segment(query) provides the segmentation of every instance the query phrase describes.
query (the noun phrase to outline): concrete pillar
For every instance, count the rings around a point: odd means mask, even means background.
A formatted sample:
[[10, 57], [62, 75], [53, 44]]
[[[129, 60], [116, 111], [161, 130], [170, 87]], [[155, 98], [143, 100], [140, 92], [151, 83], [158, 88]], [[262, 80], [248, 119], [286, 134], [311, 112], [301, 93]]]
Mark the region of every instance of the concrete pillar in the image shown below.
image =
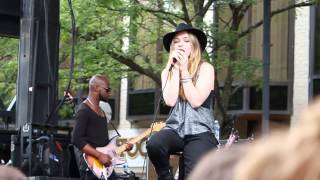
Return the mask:
[[310, 38], [310, 7], [304, 7], [296, 9], [295, 30], [294, 54], [294, 66], [293, 89], [293, 111], [291, 121], [291, 125], [294, 125], [303, 109], [308, 105], [309, 93], [309, 72]]

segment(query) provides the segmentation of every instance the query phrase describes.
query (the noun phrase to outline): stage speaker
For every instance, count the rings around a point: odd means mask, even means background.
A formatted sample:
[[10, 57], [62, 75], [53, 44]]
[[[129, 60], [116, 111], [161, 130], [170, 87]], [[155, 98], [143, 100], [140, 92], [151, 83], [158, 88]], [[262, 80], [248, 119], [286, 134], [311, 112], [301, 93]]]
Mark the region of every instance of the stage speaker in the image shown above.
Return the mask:
[[[51, 130], [52, 127], [57, 126], [57, 113], [52, 113], [58, 103], [58, 83], [59, 53], [60, 19], [59, 15], [60, 5], [60, 0], [19, 0], [20, 29], [19, 37], [20, 37], [19, 47], [17, 85], [16, 114], [16, 128], [19, 132], [18, 137], [20, 140], [20, 155], [16, 164], [20, 166], [25, 162], [32, 162], [32, 146], [27, 145], [31, 142], [31, 138], [37, 138], [35, 136], [48, 134], [44, 130]], [[28, 168], [28, 176], [35, 176], [38, 174], [31, 174], [31, 165]]]
[[[16, 128], [21, 128], [21, 131], [24, 132], [30, 129], [29, 124], [47, 125], [57, 125], [57, 115], [53, 116], [51, 113], [58, 102], [58, 88], [59, 48], [60, 27], [59, 18], [60, 0], [21, 0], [20, 31], [20, 41], [19, 46], [17, 86], [16, 121]], [[23, 131], [22, 126], [25, 126]]]
[[[171, 171], [173, 174], [173, 176], [175, 176], [178, 168], [179, 166], [179, 160], [180, 156], [176, 155], [171, 155], [170, 158], [170, 167]], [[147, 180], [157, 180], [157, 175], [154, 167], [151, 161], [149, 159], [148, 161], [148, 169]]]

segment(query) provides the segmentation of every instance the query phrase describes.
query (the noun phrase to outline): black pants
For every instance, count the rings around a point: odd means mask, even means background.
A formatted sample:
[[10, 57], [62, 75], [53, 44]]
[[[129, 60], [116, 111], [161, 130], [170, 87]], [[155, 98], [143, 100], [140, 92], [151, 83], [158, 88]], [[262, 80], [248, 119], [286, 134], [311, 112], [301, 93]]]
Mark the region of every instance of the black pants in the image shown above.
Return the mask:
[[155, 167], [158, 176], [167, 177], [170, 173], [169, 171], [170, 167], [169, 162], [169, 158], [170, 154], [177, 152], [183, 152], [184, 160], [184, 170], [185, 174], [184, 177], [186, 178], [201, 157], [209, 151], [217, 147], [218, 143], [214, 136], [214, 134], [210, 132], [206, 132], [194, 135], [187, 135], [182, 139], [174, 130], [170, 129], [164, 129], [159, 132], [154, 134], [147, 142], [147, 146], [146, 146], [149, 158]]

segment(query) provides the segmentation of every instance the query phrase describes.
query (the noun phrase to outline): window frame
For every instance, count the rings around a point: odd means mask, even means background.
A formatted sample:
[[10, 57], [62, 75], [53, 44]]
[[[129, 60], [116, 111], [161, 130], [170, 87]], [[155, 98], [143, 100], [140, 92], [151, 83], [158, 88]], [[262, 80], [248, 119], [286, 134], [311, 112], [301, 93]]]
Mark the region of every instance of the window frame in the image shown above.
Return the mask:
[[[317, 13], [319, 13], [320, 15], [320, 5], [316, 6], [314, 6], [310, 7], [310, 47], [309, 62], [310, 60], [309, 67], [309, 75], [310, 79], [309, 84], [309, 100], [313, 99], [314, 97], [315, 92], [314, 91], [314, 81], [316, 80], [320, 80], [320, 73], [318, 74], [315, 73], [314, 67], [316, 59], [316, 40], [315, 42], [316, 33], [319, 32], [320, 34], [320, 27], [319, 29], [315, 29], [317, 28], [317, 19]], [[320, 41], [318, 44], [319, 44], [320, 47]]]
[[156, 88], [150, 88], [148, 89], [128, 90], [127, 95], [127, 107], [126, 112], [127, 116], [126, 119], [130, 121], [143, 120], [154, 120], [154, 118], [160, 119], [164, 119], [169, 115], [167, 114], [160, 114], [160, 108], [155, 116], [155, 112], [151, 113], [153, 114], [139, 115], [129, 115], [129, 111], [130, 105], [129, 107], [130, 102], [130, 98], [129, 96], [133, 94], [137, 94], [148, 93], [153, 92], [154, 94], [154, 103], [153, 101], [154, 107], [154, 111], [158, 102], [158, 98], [159, 96], [160, 90]]

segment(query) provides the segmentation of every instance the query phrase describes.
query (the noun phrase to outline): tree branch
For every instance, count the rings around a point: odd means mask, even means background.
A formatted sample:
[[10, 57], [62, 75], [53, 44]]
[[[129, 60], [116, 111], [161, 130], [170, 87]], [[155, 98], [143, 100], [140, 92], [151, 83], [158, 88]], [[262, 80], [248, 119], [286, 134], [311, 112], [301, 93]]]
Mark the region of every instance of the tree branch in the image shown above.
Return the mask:
[[206, 13], [212, 4], [213, 2], [213, 0], [208, 0], [208, 1], [205, 5], [203, 9], [204, 10], [204, 14], [206, 14]]
[[243, 17], [247, 11], [251, 6], [252, 5], [247, 4], [245, 5], [244, 6], [241, 10], [240, 13], [241, 18], [243, 18]]
[[184, 16], [185, 23], [186, 22], [189, 24], [191, 24], [190, 18], [188, 12], [186, 5], [186, 2], [184, 0], [180, 0], [180, 1], [182, 5], [182, 9]]
[[[135, 1], [140, 7], [143, 10], [150, 13], [155, 16], [168, 22], [174, 26], [178, 25], [175, 22], [169, 18], [167, 18], [168, 15], [179, 19], [184, 20], [184, 18], [174, 13], [169, 12], [159, 9], [153, 9], [145, 6], [138, 1]], [[116, 9], [106, 6], [105, 7], [105, 8], [111, 11], [120, 12], [126, 12], [127, 14], [128, 10], [126, 9]]]
[[141, 74], [143, 74], [151, 78], [152, 79], [159, 85], [161, 84], [160, 75], [155, 73], [152, 70], [146, 69], [142, 67], [138, 64], [133, 61], [133, 60], [122, 55], [117, 53], [110, 50], [109, 49], [108, 53], [112, 58], [123, 64], [124, 64], [135, 71]]
[[205, 15], [212, 4], [214, 0], [210, 0], [207, 2], [208, 3], [204, 5], [203, 10], [204, 11], [200, 11], [196, 13], [195, 14], [190, 20], [191, 23], [194, 19], [196, 17], [200, 15], [202, 17]]
[[224, 29], [227, 29], [225, 28], [230, 27], [229, 24], [231, 23], [232, 19], [231, 17], [230, 20], [228, 22], [223, 19], [222, 17], [218, 16], [218, 18], [221, 22], [225, 24]]
[[250, 86], [238, 85], [240, 86], [236, 86], [235, 89], [234, 87], [231, 93], [231, 96], [233, 96], [238, 90], [242, 88], [248, 87]]
[[[301, 3], [289, 5], [289, 6], [282, 8], [279, 9], [271, 12], [271, 17], [275, 16], [276, 15], [289, 10], [292, 9], [300, 7], [310, 6], [314, 4], [315, 3], [309, 2], [301, 2]], [[238, 37], [240, 38], [247, 35], [247, 34], [251, 32], [256, 28], [262, 25], [263, 24], [263, 20], [260, 21], [255, 24], [251, 26], [247, 29], [243, 31], [240, 33], [239, 33]]]
[[[168, 22], [170, 24], [175, 27], [177, 26], [177, 23], [171, 19], [166, 18], [165, 14], [155, 13], [156, 14], [151, 14], [153, 15], [160, 19], [164, 19], [163, 20]], [[182, 19], [184, 18], [179, 18]]]
[[180, 19], [184, 20], [185, 19], [180, 16], [174, 13], [169, 12], [159, 9], [155, 9], [149, 8], [145, 6], [138, 1], [136, 1], [144, 11], [152, 13], [157, 13], [155, 14], [159, 13], [164, 15], [167, 16], [169, 15], [174, 17]]
[[127, 14], [128, 10], [123, 8], [121, 9], [115, 9], [110, 7], [106, 5], [105, 7], [104, 5], [105, 8], [111, 11], [118, 12], [122, 12], [120, 13], [126, 12]]
[[13, 56], [9, 55], [5, 55], [0, 57], [0, 61], [4, 60], [8, 58], [11, 58]]

